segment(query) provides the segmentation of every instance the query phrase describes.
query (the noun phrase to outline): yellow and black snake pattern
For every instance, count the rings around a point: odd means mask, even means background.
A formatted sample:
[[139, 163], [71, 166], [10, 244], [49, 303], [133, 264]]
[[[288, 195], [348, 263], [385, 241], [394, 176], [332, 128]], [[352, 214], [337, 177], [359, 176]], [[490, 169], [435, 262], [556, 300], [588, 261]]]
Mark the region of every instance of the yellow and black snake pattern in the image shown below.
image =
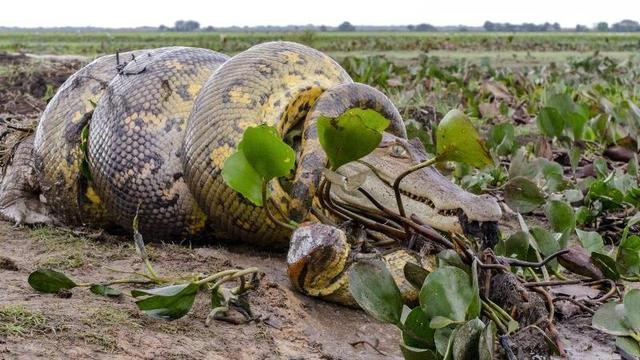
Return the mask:
[[107, 211], [118, 225], [130, 230], [133, 217], [138, 213], [140, 233], [163, 239], [197, 234], [205, 228], [206, 217], [195, 202], [184, 180], [181, 150], [186, 131], [188, 118], [195, 100], [206, 80], [229, 57], [209, 50], [179, 47], [151, 51], [126, 65], [118, 76], [113, 79], [97, 106], [91, 119], [88, 143], [88, 158], [91, 177]]
[[81, 144], [83, 131], [88, 125], [96, 105], [114, 77], [118, 74], [118, 59], [129, 60], [146, 52], [136, 51], [114, 55], [109, 55], [98, 58], [74, 74], [61, 86], [44, 111], [37, 126], [33, 142], [33, 153], [41, 190], [46, 198], [48, 204], [58, 218], [65, 223], [72, 225], [89, 224], [95, 226], [102, 226], [106, 220], [104, 211], [97, 195], [87, 178], [81, 170], [84, 157]]
[[[120, 55], [127, 62], [117, 66], [114, 55], [99, 58], [78, 72], [65, 83], [46, 109], [35, 134], [34, 153], [43, 193], [56, 216], [65, 223], [102, 225], [108, 221], [130, 230], [134, 216], [138, 215], [141, 233], [148, 239], [177, 239], [204, 232], [219, 238], [237, 239], [264, 246], [282, 248], [287, 246], [292, 231], [272, 223], [262, 208], [255, 206], [224, 183], [220, 174], [223, 164], [234, 151], [246, 128], [262, 124], [274, 125], [283, 137], [295, 127], [301, 131], [296, 172], [288, 189], [275, 180], [270, 185], [274, 202], [281, 212], [298, 221], [309, 219], [309, 212], [326, 158], [318, 142], [315, 121], [321, 115], [334, 117], [351, 108], [358, 107], [375, 109], [392, 121], [388, 131], [406, 139], [406, 131], [398, 111], [382, 93], [365, 85], [354, 83], [342, 67], [325, 54], [300, 44], [285, 42], [271, 42], [255, 46], [231, 58], [209, 50], [179, 47], [139, 51]], [[350, 249], [346, 242], [324, 248], [330, 251], [322, 255], [323, 263], [293, 263], [290, 273], [296, 287], [308, 294], [351, 305], [344, 276]], [[420, 260], [413, 254], [403, 250], [386, 256], [397, 279], [401, 277], [402, 263]]]

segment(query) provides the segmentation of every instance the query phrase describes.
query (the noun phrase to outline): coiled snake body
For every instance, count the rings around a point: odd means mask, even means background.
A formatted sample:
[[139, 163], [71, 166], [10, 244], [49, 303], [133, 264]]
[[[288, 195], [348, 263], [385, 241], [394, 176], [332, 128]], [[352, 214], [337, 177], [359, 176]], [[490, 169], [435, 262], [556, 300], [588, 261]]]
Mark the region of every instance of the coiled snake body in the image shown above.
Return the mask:
[[[99, 226], [113, 223], [130, 230], [134, 216], [138, 215], [141, 233], [149, 240], [176, 239], [198, 234], [210, 237], [236, 239], [276, 248], [286, 247], [292, 232], [271, 222], [261, 207], [257, 207], [225, 184], [221, 176], [222, 165], [234, 151], [246, 128], [262, 124], [274, 125], [281, 135], [300, 133], [294, 142], [298, 152], [297, 167], [288, 185], [274, 180], [269, 184], [276, 208], [298, 222], [316, 219], [309, 212], [327, 160], [317, 138], [316, 121], [321, 115], [335, 117], [351, 108], [372, 108], [392, 121], [383, 142], [368, 159], [370, 166], [384, 173], [387, 167], [400, 169], [420, 160], [406, 138], [406, 131], [398, 111], [382, 93], [368, 86], [354, 83], [346, 72], [327, 55], [303, 45], [286, 42], [271, 42], [255, 46], [231, 58], [209, 50], [179, 47], [139, 51], [119, 55], [126, 62], [116, 65], [115, 56], [102, 57], [83, 68], [64, 84], [45, 110], [35, 134], [34, 155], [39, 182], [50, 210], [59, 221], [71, 224], [86, 223]], [[289, 254], [289, 273], [295, 287], [308, 294], [352, 305], [346, 286], [345, 271], [352, 260], [350, 246], [341, 230], [316, 230], [304, 225], [296, 232]], [[459, 198], [455, 205], [474, 221], [497, 221], [494, 202], [457, 190], [450, 196]], [[406, 261], [420, 261], [417, 255], [405, 250], [396, 250], [385, 256], [397, 281], [406, 294], [411, 292], [401, 278], [402, 267]], [[406, 201], [444, 218], [453, 210], [439, 210], [445, 202], [416, 195]], [[425, 172], [414, 181], [449, 182], [439, 174]], [[487, 202], [486, 214], [473, 213], [474, 206], [465, 207], [465, 201]], [[374, 193], [386, 184], [367, 182]], [[450, 218], [447, 224], [458, 224]]]

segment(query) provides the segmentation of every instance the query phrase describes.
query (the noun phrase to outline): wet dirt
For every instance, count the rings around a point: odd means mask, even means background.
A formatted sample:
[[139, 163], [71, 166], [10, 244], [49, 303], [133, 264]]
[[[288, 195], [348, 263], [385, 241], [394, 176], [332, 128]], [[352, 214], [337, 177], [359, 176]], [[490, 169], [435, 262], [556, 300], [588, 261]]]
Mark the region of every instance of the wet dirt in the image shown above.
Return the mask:
[[[0, 222], [0, 255], [13, 267], [0, 267], [0, 308], [18, 305], [45, 318], [45, 324], [26, 329], [22, 335], [0, 333], [0, 359], [62, 358], [167, 359], [372, 359], [384, 357], [366, 344], [349, 345], [357, 341], [379, 342], [378, 349], [387, 354], [386, 359], [400, 357], [396, 342], [400, 333], [392, 326], [379, 323], [366, 316], [363, 312], [316, 300], [294, 292], [289, 285], [283, 254], [260, 252], [238, 246], [189, 248], [183, 244], [148, 244], [147, 250], [157, 271], [162, 274], [213, 273], [229, 268], [257, 266], [265, 274], [256, 290], [250, 296], [250, 302], [254, 313], [268, 320], [237, 325], [215, 320], [209, 328], [204, 325], [210, 307], [206, 292], [200, 293], [192, 310], [186, 317], [172, 322], [151, 319], [140, 313], [129, 297], [114, 300], [95, 295], [82, 288], [73, 289], [71, 298], [36, 293], [27, 283], [29, 273], [42, 266], [60, 270], [78, 282], [106, 281], [123, 276], [107, 268], [125, 271], [144, 271], [144, 266], [126, 238], [116, 237], [95, 240], [51, 228], [14, 228], [6, 222]], [[120, 287], [127, 293], [132, 287]]]

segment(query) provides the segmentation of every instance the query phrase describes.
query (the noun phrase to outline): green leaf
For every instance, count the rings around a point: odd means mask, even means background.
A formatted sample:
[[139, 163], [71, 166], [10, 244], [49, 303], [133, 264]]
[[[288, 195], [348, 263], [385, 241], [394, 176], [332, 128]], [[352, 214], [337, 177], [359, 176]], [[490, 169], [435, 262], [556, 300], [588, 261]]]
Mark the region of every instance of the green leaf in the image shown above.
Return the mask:
[[593, 161], [593, 165], [596, 173], [596, 178], [601, 179], [606, 178], [609, 171], [608, 167], [607, 162], [604, 158], [598, 158]]
[[640, 207], [640, 188], [635, 187], [628, 190], [629, 191], [625, 194], [624, 201], [625, 201], [637, 207]]
[[216, 287], [211, 289], [211, 305], [212, 309], [213, 309], [224, 306], [225, 305], [225, 301], [224, 297], [221, 292], [220, 293], [219, 287]]
[[627, 221], [627, 224], [624, 229], [621, 238], [623, 242], [628, 236], [631, 227], [639, 223], [640, 223], [640, 214], [636, 214]]
[[420, 348], [414, 347], [401, 343], [400, 346], [402, 354], [405, 360], [438, 360], [438, 356], [433, 350], [429, 349]]
[[403, 304], [403, 306], [401, 316], [401, 323], [404, 324], [409, 314], [412, 310], [412, 309], [405, 304]]
[[460, 327], [453, 342], [453, 360], [460, 360], [473, 359], [477, 357], [480, 337], [485, 327], [484, 323], [480, 319], [476, 318], [467, 322]]
[[510, 163], [508, 172], [509, 174], [509, 178], [523, 177], [531, 179], [535, 178], [538, 172], [538, 168], [535, 166], [534, 161], [530, 159], [530, 155], [525, 147], [520, 147], [512, 157]]
[[637, 341], [630, 337], [624, 336], [617, 336], [616, 339], [616, 346], [623, 350], [629, 354], [636, 357], [640, 357], [640, 345]]
[[640, 333], [640, 289], [630, 289], [624, 296], [623, 305], [624, 303], [624, 314], [625, 324], [635, 331], [636, 333]]
[[529, 239], [527, 234], [523, 231], [518, 231], [505, 240], [499, 243], [496, 250], [498, 254], [509, 257], [515, 257], [522, 260], [526, 260], [529, 249]]
[[375, 149], [380, 143], [384, 130], [389, 126], [390, 121], [374, 110], [355, 108], [348, 110], [336, 118], [329, 118], [322, 115], [317, 121], [317, 125], [318, 137], [321, 145], [328, 157], [330, 165], [332, 170], [336, 170], [341, 166], [349, 162], [357, 160], [365, 156]]
[[581, 243], [584, 248], [590, 252], [588, 253], [597, 252], [601, 252], [604, 247], [604, 243], [602, 238], [600, 234], [596, 232], [592, 231], [583, 231], [579, 229], [576, 229], [576, 232]]
[[377, 259], [368, 261], [363, 260], [359, 261], [352, 265], [349, 271], [349, 289], [353, 297], [360, 307], [372, 316], [380, 321], [399, 325], [402, 311], [402, 299], [400, 291], [391, 274], [382, 260]]
[[635, 153], [634, 155], [635, 156], [631, 159], [630, 159], [627, 165], [627, 172], [629, 175], [637, 177], [639, 173], [638, 169], [639, 167], [638, 161], [638, 157]]
[[439, 354], [445, 355], [449, 345], [451, 337], [453, 336], [455, 331], [453, 327], [447, 327], [441, 328], [436, 330], [434, 336], [434, 341], [436, 345], [436, 349]]
[[620, 276], [616, 268], [616, 264], [614, 259], [609, 256], [608, 255], [596, 252], [591, 253], [592, 260], [595, 264], [603, 273], [605, 277], [614, 281], [618, 280]]
[[411, 262], [406, 262], [403, 268], [404, 275], [408, 282], [418, 289], [421, 289], [425, 279], [429, 273], [429, 271], [425, 269], [418, 265]]
[[225, 183], [234, 190], [240, 193], [254, 204], [258, 206], [263, 206], [262, 191], [262, 187], [263, 179], [250, 164], [246, 158], [243, 150], [239, 150], [233, 154], [225, 161], [222, 171], [222, 176]]
[[[545, 229], [538, 227], [532, 227], [529, 232], [536, 243], [540, 253], [545, 257], [550, 255], [560, 250], [561, 247], [557, 239], [554, 234], [550, 232]], [[557, 268], [557, 260], [553, 259], [547, 266], [548, 268], [553, 269]]]
[[446, 317], [440, 316], [434, 316], [429, 323], [429, 326], [433, 329], [438, 329], [446, 327], [453, 324], [460, 324], [463, 322], [459, 321], [455, 321]]
[[503, 156], [511, 154], [517, 148], [517, 144], [515, 140], [515, 127], [511, 124], [505, 123], [496, 125], [490, 130], [488, 140], [487, 142], [490, 147], [495, 150], [497, 154]]
[[111, 297], [117, 297], [121, 295], [122, 293], [120, 290], [107, 286], [100, 284], [95, 284], [90, 287], [90, 291], [95, 294], [98, 295], [106, 296]]
[[437, 146], [437, 156], [440, 161], [455, 161], [468, 164], [477, 168], [482, 168], [494, 163], [484, 144], [479, 134], [464, 113], [458, 110], [451, 110], [438, 125], [436, 130]]
[[545, 214], [551, 225], [553, 230], [556, 232], [562, 233], [566, 231], [572, 232], [575, 228], [576, 224], [575, 216], [573, 208], [565, 202], [558, 200], [551, 200], [545, 208]]
[[275, 177], [286, 176], [295, 168], [295, 151], [280, 138], [275, 128], [267, 125], [260, 125], [246, 129], [235, 153], [230, 156], [223, 165], [222, 174], [223, 179], [226, 184], [258, 206], [262, 206], [262, 184]]
[[430, 273], [427, 277], [419, 295], [420, 305], [430, 319], [439, 316], [447, 318], [457, 322], [465, 320], [469, 306], [473, 298], [473, 291], [471, 282], [468, 274], [464, 271], [456, 267], [447, 266]]
[[494, 360], [494, 346], [495, 342], [496, 326], [493, 321], [489, 321], [488, 325], [483, 330], [479, 340], [479, 346], [478, 350], [479, 356], [479, 360]]
[[640, 275], [640, 236], [634, 235], [623, 238], [619, 245], [616, 260], [616, 268], [622, 275], [629, 276], [635, 276]]
[[576, 203], [582, 200], [583, 200], [584, 197], [581, 191], [577, 189], [568, 189], [563, 192], [563, 194], [564, 198], [570, 203]]
[[515, 211], [521, 213], [528, 213], [540, 207], [545, 201], [544, 193], [540, 190], [535, 182], [523, 177], [515, 177], [505, 184], [504, 195], [504, 199], [507, 205]]
[[402, 334], [404, 344], [414, 347], [421, 348], [427, 348], [431, 349], [435, 347], [435, 342], [434, 338], [435, 330], [431, 328], [429, 320], [425, 312], [419, 307], [417, 307], [411, 310], [411, 311], [405, 320], [402, 329], [403, 329]]
[[560, 137], [564, 129], [564, 121], [560, 113], [557, 109], [550, 107], [544, 107], [537, 116], [536, 120], [538, 127], [542, 132], [544, 134], [550, 137]]
[[247, 128], [239, 145], [239, 147], [244, 153], [246, 159], [256, 172], [261, 176], [263, 180], [267, 181], [277, 177], [285, 176], [291, 173], [295, 166], [295, 151], [280, 138], [275, 128], [267, 125], [259, 125], [261, 126]]
[[462, 260], [455, 250], [451, 249], [443, 250], [437, 254], [438, 264], [438, 268], [449, 266], [457, 267], [463, 270], [468, 273], [472, 272], [471, 271], [470, 267], [462, 261]]
[[546, 181], [546, 185], [547, 191], [551, 192], [555, 192], [563, 190], [566, 186], [566, 182], [563, 177], [564, 171], [563, 167], [559, 164], [555, 162], [544, 159], [540, 159], [538, 162], [542, 174]]
[[479, 284], [478, 277], [479, 279], [478, 270], [478, 264], [474, 261], [472, 264], [472, 272], [471, 276], [472, 288], [472, 295], [470, 303], [467, 310], [467, 315], [466, 319], [468, 320], [479, 317], [481, 312], [481, 302]]
[[131, 295], [135, 298], [140, 298], [135, 301], [137, 306], [141, 310], [147, 315], [154, 318], [164, 320], [174, 320], [182, 317], [188, 313], [194, 302], [199, 286], [195, 283], [188, 283], [168, 286], [146, 290], [142, 289], [132, 290]]
[[47, 269], [40, 269], [31, 273], [28, 278], [28, 282], [31, 287], [36, 290], [45, 293], [56, 293], [64, 289], [71, 289], [77, 286], [77, 284], [65, 275], [63, 273]]
[[554, 109], [564, 116], [569, 113], [578, 111], [577, 107], [574, 101], [572, 100], [571, 96], [564, 92], [560, 92], [550, 96], [546, 104], [546, 106], [550, 107]]
[[582, 156], [582, 151], [577, 147], [572, 147], [569, 151], [569, 155], [568, 153], [571, 169], [573, 174], [574, 172], [574, 175], [579, 163]]
[[583, 136], [588, 118], [583, 115], [579, 113], [574, 112], [566, 115], [565, 118], [565, 123], [572, 131], [571, 135], [573, 135], [573, 140], [582, 140]]
[[612, 335], [623, 336], [627, 336], [632, 332], [626, 325], [624, 321], [624, 305], [611, 301], [601, 306], [594, 314], [592, 320], [592, 326], [599, 330]]
[[453, 331], [450, 336], [446, 347], [446, 351], [444, 355], [444, 360], [453, 360], [453, 346], [454, 342], [458, 335], [460, 329], [460, 325], [453, 330]]
[[596, 180], [589, 186], [589, 190], [585, 198], [591, 203], [597, 200], [601, 202], [604, 210], [616, 209], [623, 208], [622, 203], [624, 200], [624, 195], [621, 191], [617, 189], [609, 182], [605, 180]]

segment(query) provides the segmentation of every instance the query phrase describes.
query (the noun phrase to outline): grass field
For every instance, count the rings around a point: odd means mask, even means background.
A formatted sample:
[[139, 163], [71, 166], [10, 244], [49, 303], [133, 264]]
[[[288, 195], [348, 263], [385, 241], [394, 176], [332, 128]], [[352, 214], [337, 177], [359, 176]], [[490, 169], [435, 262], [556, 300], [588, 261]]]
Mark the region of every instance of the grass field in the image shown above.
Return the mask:
[[284, 40], [300, 42], [327, 52], [364, 51], [433, 51], [437, 50], [458, 51], [498, 51], [541, 52], [557, 51], [566, 52], [583, 52], [602, 51], [631, 52], [640, 50], [640, 33], [573, 33], [569, 32], [553, 33], [485, 33], [479, 32], [459, 33], [383, 32], [308, 32], [286, 33], [187, 33], [161, 32], [61, 33], [53, 32], [0, 32], [0, 51], [55, 54], [81, 54], [92, 55], [138, 48], [149, 48], [173, 45], [201, 47], [228, 53], [236, 53], [263, 41]]

